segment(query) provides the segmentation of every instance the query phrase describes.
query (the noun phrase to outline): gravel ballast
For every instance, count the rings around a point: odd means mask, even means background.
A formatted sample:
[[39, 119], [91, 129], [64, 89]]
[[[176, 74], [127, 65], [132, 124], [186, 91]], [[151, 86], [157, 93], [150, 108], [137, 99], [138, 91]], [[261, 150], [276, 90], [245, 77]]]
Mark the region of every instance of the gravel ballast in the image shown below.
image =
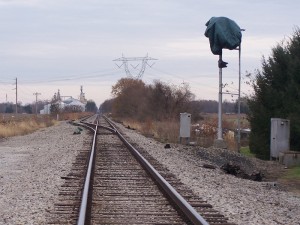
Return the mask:
[[75, 127], [65, 122], [62, 122], [58, 125], [40, 130], [28, 135], [9, 138], [0, 142], [0, 224], [45, 224], [47, 214], [53, 207], [58, 198], [59, 188], [64, 182], [61, 177], [68, 174], [74, 161], [78, 151], [83, 147], [84, 140], [87, 136], [85, 131], [79, 135], [73, 135]]
[[[138, 148], [144, 149], [173, 173], [190, 189], [196, 194], [208, 201], [216, 209], [229, 218], [231, 222], [248, 225], [258, 225], [263, 224], [267, 225], [280, 224], [299, 225], [300, 217], [300, 198], [293, 193], [282, 190], [268, 182], [257, 182], [239, 178], [227, 174], [219, 168], [227, 160], [223, 159], [228, 157], [250, 172], [258, 167], [262, 167], [264, 163], [249, 161], [237, 154], [230, 156], [225, 150], [215, 149], [202, 149], [196, 146], [190, 147], [179, 145], [171, 145], [171, 149], [165, 149], [164, 145], [150, 138], [146, 138], [135, 131], [124, 128], [122, 125], [118, 125], [131, 142], [137, 143]], [[47, 215], [53, 208], [58, 199], [59, 187], [65, 182], [61, 177], [69, 173], [76, 156], [85, 143], [84, 139], [88, 136], [86, 130], [79, 135], [73, 135], [75, 127], [65, 122], [61, 122], [60, 124], [49, 128], [43, 129], [29, 135], [10, 138], [0, 141], [0, 224], [45, 224]], [[204, 164], [213, 165], [217, 169], [203, 168]]]

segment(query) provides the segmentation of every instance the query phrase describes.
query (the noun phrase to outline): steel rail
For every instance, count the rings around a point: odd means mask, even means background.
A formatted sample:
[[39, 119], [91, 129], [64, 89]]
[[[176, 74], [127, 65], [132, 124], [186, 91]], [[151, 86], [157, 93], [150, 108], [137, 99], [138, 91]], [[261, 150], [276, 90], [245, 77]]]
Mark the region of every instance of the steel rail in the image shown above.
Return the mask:
[[115, 127], [113, 123], [105, 116], [103, 116], [108, 123], [115, 129], [116, 133], [123, 142], [130, 150], [135, 157], [141, 164], [153, 177], [159, 184], [164, 190], [166, 193], [175, 203], [183, 212], [187, 217], [191, 221], [196, 225], [209, 225], [209, 224], [184, 198], [166, 181], [150, 163], [131, 145]]
[[[98, 128], [102, 128], [107, 130], [113, 133], [116, 133], [116, 129], [115, 128], [107, 127], [102, 125], [98, 125], [97, 124]], [[81, 122], [83, 125], [87, 126], [91, 125], [89, 126], [95, 126], [95, 124], [87, 122]]]
[[89, 189], [90, 185], [90, 181], [92, 172], [92, 167], [94, 159], [95, 153], [96, 140], [98, 125], [98, 120], [96, 124], [97, 125], [93, 124], [95, 127], [95, 129], [90, 127], [94, 132], [93, 142], [90, 156], [87, 173], [86, 176], [82, 195], [80, 208], [79, 215], [77, 223], [77, 225], [83, 225], [85, 224], [86, 216], [87, 205]]

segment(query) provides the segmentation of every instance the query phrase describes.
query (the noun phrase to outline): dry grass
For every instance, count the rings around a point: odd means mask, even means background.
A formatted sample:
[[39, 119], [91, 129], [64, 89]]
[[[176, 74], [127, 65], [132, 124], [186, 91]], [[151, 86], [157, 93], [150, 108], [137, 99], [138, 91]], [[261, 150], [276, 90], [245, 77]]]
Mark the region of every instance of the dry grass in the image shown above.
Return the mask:
[[0, 121], [0, 138], [4, 138], [14, 136], [23, 135], [31, 133], [41, 128], [43, 128], [48, 127], [53, 125], [57, 122], [50, 117], [48, 116], [42, 116], [37, 117], [32, 115], [30, 116], [26, 115], [26, 116], [19, 115], [21, 116], [8, 117], [4, 118], [3, 116], [1, 120]]
[[154, 137], [162, 142], [166, 142], [177, 143], [179, 139], [179, 122], [173, 121], [166, 121], [162, 122], [155, 122], [153, 127], [154, 127], [153, 131]]
[[[0, 138], [4, 138], [8, 137], [28, 134], [33, 132], [39, 129], [51, 126], [57, 123], [57, 118], [49, 115], [40, 115], [36, 116], [31, 114], [0, 114]], [[81, 113], [64, 113], [59, 115], [59, 120], [76, 120], [81, 118], [85, 116], [91, 115], [91, 113], [83, 112]]]
[[[238, 115], [236, 114], [232, 114], [228, 115], [224, 114], [222, 116], [222, 129], [226, 129], [231, 131], [226, 132], [223, 137], [228, 149], [233, 151], [237, 151], [237, 141], [234, 135], [233, 131], [237, 129], [238, 119]], [[216, 114], [207, 114], [203, 115], [204, 120], [198, 123], [201, 124], [207, 124], [215, 128], [215, 132], [210, 132], [206, 133], [200, 137], [195, 137], [197, 144], [203, 147], [208, 147], [212, 146], [217, 135], [218, 119], [218, 115]], [[249, 128], [250, 125], [246, 118], [246, 114], [241, 114], [241, 118], [240, 122], [241, 124], [241, 128]], [[247, 144], [247, 141], [243, 140], [241, 140], [242, 144], [243, 145]]]
[[167, 142], [174, 143], [178, 142], [179, 138], [179, 122], [173, 121], [155, 121], [149, 120], [149, 119], [144, 122], [139, 122], [128, 119], [124, 120], [122, 120], [123, 125], [128, 128], [137, 130], [141, 132], [144, 135], [148, 137], [152, 137], [160, 141], [161, 142], [165, 143]]
[[[223, 128], [232, 129], [236, 129], [237, 127], [238, 119], [238, 115], [236, 114], [232, 114], [226, 115], [228, 114], [223, 114], [222, 117], [222, 124]], [[203, 114], [202, 117], [204, 118], [205, 122], [212, 123], [217, 125], [218, 118], [218, 114], [216, 113], [206, 113], [208, 114]], [[240, 122], [241, 128], [249, 128], [250, 126], [249, 122], [247, 119], [247, 115], [245, 114], [241, 114], [241, 118]]]
[[[148, 119], [144, 122], [138, 122], [131, 119], [119, 119], [124, 126], [128, 128], [137, 130], [147, 137], [153, 137], [161, 142], [166, 143], [166, 142], [175, 143], [179, 143], [179, 118], [177, 122], [173, 120], [167, 121], [153, 121]], [[205, 131], [197, 134], [192, 128], [191, 132], [191, 136], [190, 141], [194, 142], [198, 145], [202, 147], [209, 147], [213, 146], [217, 133], [217, 127], [218, 121], [217, 114], [207, 114], [203, 116], [204, 120], [198, 122], [200, 125], [200, 127], [204, 124], [208, 125]], [[223, 119], [222, 124], [223, 128], [231, 130], [235, 130], [237, 127], [237, 115], [223, 115]], [[224, 139], [227, 145], [228, 149], [233, 151], [237, 151], [237, 142], [234, 137], [233, 132], [229, 132], [224, 135]], [[249, 127], [249, 124], [247, 120], [245, 115], [242, 115], [241, 126], [243, 128]]]
[[115, 121], [122, 123], [124, 126], [130, 129], [139, 130], [140, 132], [141, 128], [141, 123], [138, 122], [131, 119], [126, 119], [118, 120], [120, 119], [115, 119]]
[[226, 141], [227, 147], [228, 150], [237, 151], [238, 146], [237, 144], [237, 140], [232, 136], [228, 134], [226, 134], [225, 133], [224, 138], [225, 143]]

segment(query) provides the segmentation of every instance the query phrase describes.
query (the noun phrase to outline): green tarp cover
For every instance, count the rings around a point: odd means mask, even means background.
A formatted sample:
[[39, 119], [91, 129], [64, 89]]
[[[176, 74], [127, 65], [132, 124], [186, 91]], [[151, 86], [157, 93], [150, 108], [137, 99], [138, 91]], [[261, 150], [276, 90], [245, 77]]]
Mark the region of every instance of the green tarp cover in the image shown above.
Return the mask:
[[205, 32], [205, 36], [209, 38], [210, 46], [212, 53], [216, 55], [220, 55], [222, 54], [222, 50], [223, 48], [231, 50], [234, 49], [240, 45], [242, 36], [240, 27], [232, 20], [228, 18], [224, 17], [213, 17], [205, 24], [207, 27]]

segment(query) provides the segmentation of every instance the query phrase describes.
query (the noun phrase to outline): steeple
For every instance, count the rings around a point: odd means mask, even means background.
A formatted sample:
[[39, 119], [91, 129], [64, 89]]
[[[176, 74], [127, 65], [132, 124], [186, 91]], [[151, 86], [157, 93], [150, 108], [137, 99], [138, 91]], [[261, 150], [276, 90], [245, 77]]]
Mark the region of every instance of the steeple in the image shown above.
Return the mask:
[[58, 101], [59, 100], [60, 102], [61, 98], [60, 93], [60, 89], [58, 89], [58, 92], [56, 97]]
[[81, 84], [80, 90], [80, 94], [79, 98], [80, 102], [84, 103], [85, 105], [87, 102], [87, 101], [85, 97], [85, 93], [83, 93], [83, 87]]

